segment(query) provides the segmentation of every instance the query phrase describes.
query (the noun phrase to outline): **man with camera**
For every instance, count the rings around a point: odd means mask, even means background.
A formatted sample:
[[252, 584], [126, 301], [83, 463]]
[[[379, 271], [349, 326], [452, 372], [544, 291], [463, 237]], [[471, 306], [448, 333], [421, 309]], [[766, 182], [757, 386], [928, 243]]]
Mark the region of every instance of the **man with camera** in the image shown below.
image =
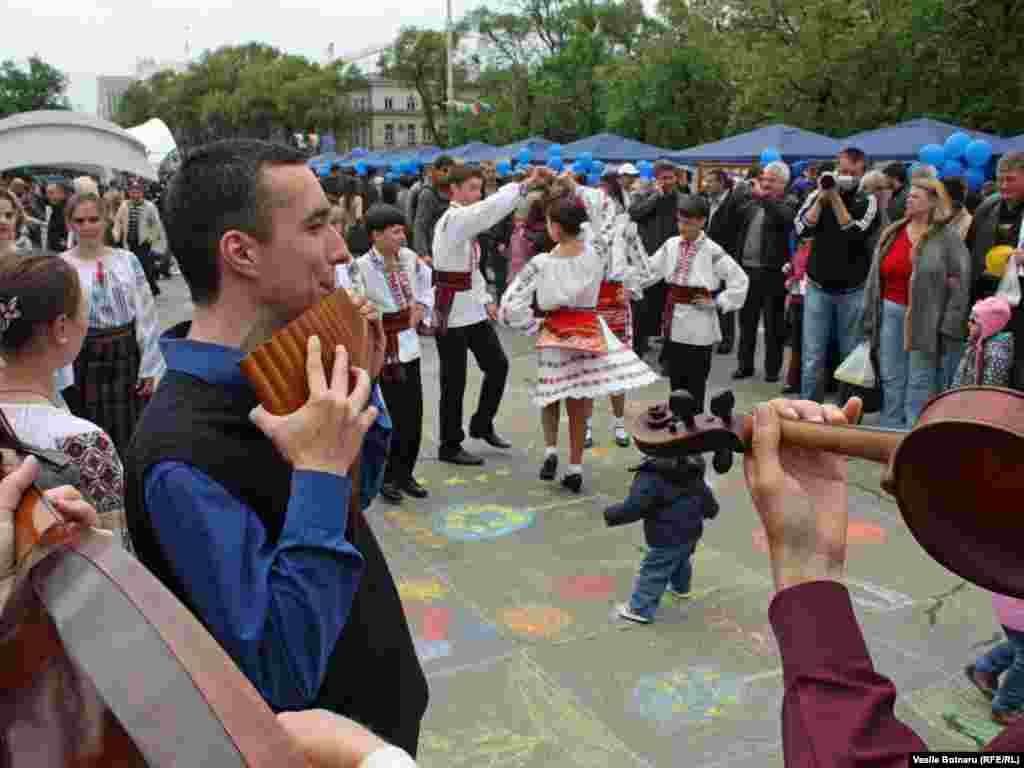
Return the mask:
[[818, 188], [808, 196], [795, 219], [796, 237], [814, 237], [807, 268], [807, 287], [804, 304], [801, 392], [803, 399], [822, 401], [824, 397], [826, 362], [830, 339], [834, 336], [838, 339], [840, 359], [845, 359], [862, 339], [862, 327], [864, 286], [872, 258], [868, 244], [879, 223], [876, 198], [859, 192], [859, 182], [865, 171], [866, 157], [860, 149], [849, 147], [840, 152], [837, 161], [838, 173], [828, 172], [819, 175]]

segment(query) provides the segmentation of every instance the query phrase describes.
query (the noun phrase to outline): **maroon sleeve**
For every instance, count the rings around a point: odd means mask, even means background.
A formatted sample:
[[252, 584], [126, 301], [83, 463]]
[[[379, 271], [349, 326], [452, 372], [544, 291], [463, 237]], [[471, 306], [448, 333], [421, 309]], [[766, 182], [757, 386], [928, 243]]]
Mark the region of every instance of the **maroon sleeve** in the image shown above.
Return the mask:
[[782, 726], [785, 765], [789, 768], [906, 766], [908, 753], [928, 749], [921, 739], [893, 714], [896, 690], [889, 680], [875, 672], [845, 586], [835, 581], [815, 581], [779, 591], [770, 605], [769, 615], [783, 661], [784, 683]]

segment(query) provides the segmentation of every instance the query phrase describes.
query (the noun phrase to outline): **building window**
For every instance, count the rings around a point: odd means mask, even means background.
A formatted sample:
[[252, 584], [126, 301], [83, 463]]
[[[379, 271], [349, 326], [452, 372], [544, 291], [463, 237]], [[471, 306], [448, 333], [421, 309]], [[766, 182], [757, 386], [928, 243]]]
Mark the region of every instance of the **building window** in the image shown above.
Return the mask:
[[384, 102], [384, 107], [386, 111], [393, 111], [394, 107], [394, 101], [392, 97], [385, 97]]
[[407, 127], [407, 136], [408, 144], [411, 146], [416, 144], [416, 124], [410, 123]]
[[414, 95], [408, 95], [407, 102], [406, 106], [408, 111], [414, 112], [417, 108], [416, 99]]
[[385, 124], [384, 129], [384, 139], [385, 145], [390, 146], [394, 145], [395, 139], [394, 128], [394, 124]]

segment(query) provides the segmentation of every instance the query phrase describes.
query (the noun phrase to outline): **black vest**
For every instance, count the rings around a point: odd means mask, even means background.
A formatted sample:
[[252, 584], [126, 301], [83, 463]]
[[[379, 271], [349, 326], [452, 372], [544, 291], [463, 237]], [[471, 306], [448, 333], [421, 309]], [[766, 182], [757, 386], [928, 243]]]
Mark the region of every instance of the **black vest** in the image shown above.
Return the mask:
[[[290, 496], [291, 469], [270, 441], [248, 420], [249, 411], [257, 405], [256, 396], [247, 390], [244, 396], [177, 371], [169, 370], [141, 417], [125, 462], [127, 523], [139, 559], [202, 621], [170, 567], [158, 543], [145, 502], [143, 479], [148, 469], [161, 462], [174, 461], [193, 465], [253, 509], [265, 525], [271, 542], [279, 537]], [[421, 719], [427, 707], [428, 690], [393, 578], [371, 528], [365, 523], [355, 526], [353, 543], [365, 559], [365, 569], [347, 622], [334, 649], [315, 706], [350, 717], [415, 756]], [[188, 331], [188, 323], [172, 328], [166, 336], [182, 339]]]

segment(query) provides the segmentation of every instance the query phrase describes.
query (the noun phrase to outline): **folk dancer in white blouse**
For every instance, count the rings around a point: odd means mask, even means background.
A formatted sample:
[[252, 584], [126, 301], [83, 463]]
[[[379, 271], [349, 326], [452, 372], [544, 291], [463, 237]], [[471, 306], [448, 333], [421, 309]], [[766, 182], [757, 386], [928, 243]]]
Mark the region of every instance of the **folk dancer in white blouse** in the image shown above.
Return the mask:
[[368, 235], [373, 245], [370, 251], [357, 260], [366, 296], [381, 312], [386, 341], [385, 358], [380, 385], [394, 428], [380, 496], [394, 503], [400, 503], [405, 493], [415, 498], [425, 498], [429, 493], [415, 479], [414, 472], [422, 440], [423, 404], [419, 338], [416, 329], [433, 303], [433, 292], [427, 282], [418, 279], [417, 272], [428, 269], [411, 249], [406, 247], [405, 216], [401, 209], [391, 205], [377, 204], [368, 209], [365, 219]]
[[[724, 249], [705, 235], [704, 230], [710, 207], [705, 199], [696, 195], [688, 195], [681, 198], [677, 212], [680, 236], [669, 238], [646, 262], [640, 284], [645, 288], [662, 280], [668, 283], [663, 319], [663, 333], [665, 340], [665, 359], [672, 391], [686, 388], [696, 400], [701, 411], [705, 407], [706, 385], [710, 372], [713, 347], [722, 339], [717, 310], [731, 312], [740, 309], [745, 302], [749, 284], [746, 274]], [[715, 300], [711, 295], [721, 282], [726, 284]]]
[[485, 280], [480, 270], [480, 249], [475, 237], [511, 214], [533, 185], [553, 176], [549, 168], [534, 167], [524, 183], [504, 185], [493, 195], [481, 201], [482, 171], [462, 165], [451, 167], [448, 177], [451, 204], [436, 224], [433, 243], [435, 298], [433, 322], [440, 361], [440, 460], [461, 465], [481, 465], [485, 461], [463, 449], [463, 406], [467, 369], [467, 352], [471, 349], [484, 375], [477, 411], [469, 423], [469, 437], [483, 440], [494, 447], [507, 449], [511, 444], [495, 432], [494, 422], [504, 391], [510, 365], [491, 322], [497, 315], [497, 303], [487, 292]]
[[[561, 485], [579, 494], [582, 487], [582, 462], [587, 401], [600, 396], [620, 393], [655, 382], [659, 377], [613, 334], [595, 308], [606, 271], [606, 255], [601, 251], [604, 242], [600, 237], [587, 241], [583, 226], [588, 216], [582, 201], [575, 197], [557, 197], [547, 205], [547, 225], [551, 238], [559, 244], [551, 253], [536, 255], [519, 273], [503, 297], [498, 320], [507, 325], [538, 336], [538, 375], [530, 396], [541, 409], [545, 443], [545, 457], [540, 474], [541, 479], [553, 480], [557, 469], [560, 402], [565, 399], [570, 431], [570, 463]], [[535, 305], [545, 317], [536, 317]]]
[[97, 425], [73, 415], [55, 403], [53, 384], [56, 371], [77, 357], [88, 329], [89, 315], [89, 297], [82, 291], [77, 272], [66, 263], [41, 251], [24, 253], [18, 259], [0, 259], [0, 348], [6, 365], [0, 371], [0, 407], [9, 444], [63, 453], [78, 470], [77, 490], [89, 499], [98, 512], [102, 526], [119, 534], [126, 548], [131, 548], [124, 513], [124, 474], [121, 461], [110, 437]]
[[[631, 259], [636, 249], [623, 247], [624, 243], [615, 241], [622, 229], [632, 224], [624, 208], [604, 189], [582, 186], [568, 171], [563, 176], [565, 180], [552, 185], [551, 196], [574, 194], [580, 198], [587, 212], [588, 221], [584, 226], [586, 240], [595, 244], [605, 256], [605, 273], [598, 298], [597, 311], [612, 332], [626, 346], [632, 350], [633, 319], [629, 297], [634, 290], [638, 296], [641, 292], [637, 280], [640, 261]], [[613, 433], [617, 446], [628, 447], [630, 439], [625, 427], [624, 414], [626, 397], [624, 392], [609, 395], [614, 418]], [[588, 400], [584, 447], [588, 449], [593, 446], [592, 426], [593, 400]]]
[[154, 391], [157, 380], [167, 369], [158, 345], [159, 329], [155, 305], [144, 270], [137, 257], [128, 251], [107, 247], [104, 243], [104, 203], [96, 194], [75, 195], [66, 205], [69, 224], [78, 235], [79, 245], [61, 255], [76, 270], [83, 289], [90, 298], [89, 330], [81, 352], [73, 363], [58, 372], [58, 385], [74, 414], [97, 424], [109, 434], [121, 455], [127, 450], [142, 407]]

